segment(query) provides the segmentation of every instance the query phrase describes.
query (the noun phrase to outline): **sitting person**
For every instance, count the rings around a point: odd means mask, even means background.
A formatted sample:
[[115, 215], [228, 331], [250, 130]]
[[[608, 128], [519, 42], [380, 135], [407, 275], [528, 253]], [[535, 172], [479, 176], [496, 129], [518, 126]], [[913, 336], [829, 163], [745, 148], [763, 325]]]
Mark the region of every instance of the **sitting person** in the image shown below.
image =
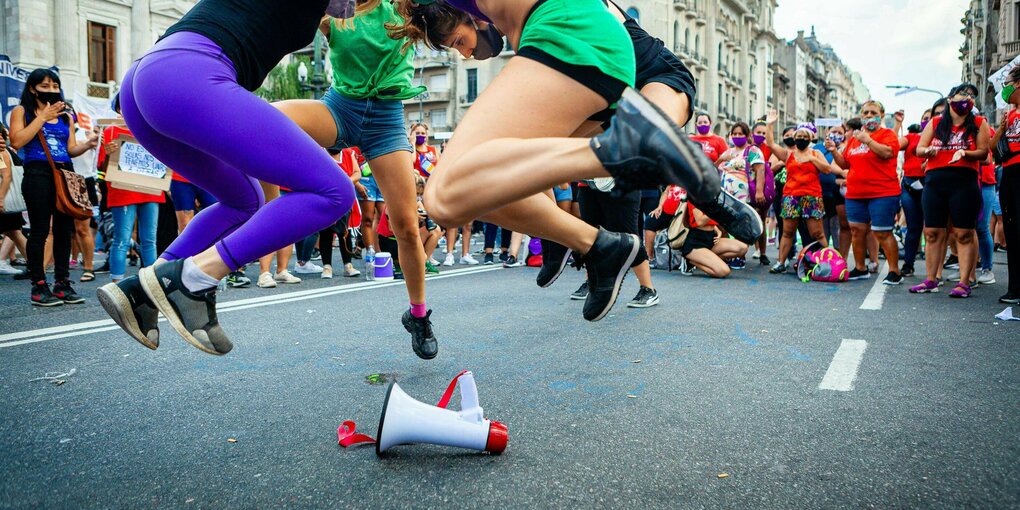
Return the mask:
[[723, 238], [716, 222], [709, 218], [692, 204], [688, 203], [687, 221], [690, 231], [682, 248], [682, 253], [688, 262], [704, 272], [709, 276], [715, 278], [724, 278], [730, 275], [731, 267], [725, 260], [744, 256], [748, 250], [748, 245], [735, 239]]

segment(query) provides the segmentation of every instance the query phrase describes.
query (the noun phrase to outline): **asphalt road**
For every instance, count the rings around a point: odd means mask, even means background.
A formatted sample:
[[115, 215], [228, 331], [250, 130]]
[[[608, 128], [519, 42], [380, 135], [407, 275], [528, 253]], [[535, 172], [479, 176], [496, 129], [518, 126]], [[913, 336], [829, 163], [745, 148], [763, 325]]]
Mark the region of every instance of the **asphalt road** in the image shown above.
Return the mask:
[[[582, 278], [571, 270], [549, 290], [534, 286], [535, 269], [446, 271], [428, 284], [440, 356], [428, 363], [415, 357], [398, 319], [407, 301], [401, 284], [370, 285], [357, 281], [311, 279], [298, 286], [227, 291], [221, 295], [221, 320], [237, 347], [226, 357], [212, 357], [187, 345], [164, 323], [161, 349], [152, 353], [109, 325], [93, 294], [97, 284], [79, 285], [89, 304], [42, 311], [28, 306], [25, 282], [0, 282], [0, 508], [440, 507], [899, 508], [1017, 508], [1020, 498], [1020, 324], [995, 321], [1004, 284], [978, 288], [971, 300], [951, 300], [945, 294], [913, 296], [902, 287], [888, 289], [879, 310], [861, 310], [876, 280], [840, 284], [802, 283], [792, 276], [770, 276], [764, 267], [751, 265], [725, 282], [654, 271], [662, 305], [642, 311], [623, 306], [638, 288], [632, 274], [614, 311], [598, 324], [584, 322], [579, 302], [567, 300]], [[474, 370], [486, 415], [509, 425], [510, 443], [505, 455], [495, 456], [433, 446], [399, 446], [379, 460], [371, 447], [342, 450], [336, 444], [336, 427], [347, 418], [357, 421], [361, 432], [374, 434], [386, 386], [369, 382], [373, 373], [395, 378], [407, 393], [431, 404], [461, 369]], [[867, 347], [849, 372], [834, 358], [846, 339], [863, 340]], [[61, 386], [30, 379], [76, 368]], [[829, 371], [848, 391], [819, 389]]]

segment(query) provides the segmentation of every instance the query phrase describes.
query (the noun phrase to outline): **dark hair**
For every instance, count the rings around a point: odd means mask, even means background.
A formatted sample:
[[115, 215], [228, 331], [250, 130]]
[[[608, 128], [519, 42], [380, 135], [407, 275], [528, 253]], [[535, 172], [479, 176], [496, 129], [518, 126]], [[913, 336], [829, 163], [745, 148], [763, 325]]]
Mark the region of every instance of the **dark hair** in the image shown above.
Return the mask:
[[329, 156], [334, 156], [338, 155], [342, 153], [342, 151], [334, 148], [327, 148], [327, 153], [331, 155]]
[[121, 110], [120, 93], [118, 92], [114, 97], [114, 98], [111, 105], [114, 112], [119, 113], [121, 112]]
[[795, 132], [797, 128], [796, 127], [795, 125], [789, 125], [783, 129], [782, 134], [786, 135], [785, 134], [790, 131], [794, 131]]
[[765, 127], [768, 125], [764, 122], [759, 120], [754, 123], [751, 129], [752, 131], [760, 126]]
[[1017, 67], [1012, 68], [1010, 72], [1008, 74], [1008, 79], [1011, 81], [1020, 81], [1020, 66], [1015, 66]]
[[742, 129], [746, 136], [750, 137], [752, 132], [747, 123], [739, 121], [732, 125], [730, 131], [729, 129], [729, 133], [732, 137], [732, 133], [738, 128]]
[[863, 128], [863, 123], [860, 117], [854, 117], [847, 120], [846, 123], [846, 128], [852, 130], [859, 130]]
[[700, 112], [695, 115], [695, 121], [697, 122], [698, 119], [703, 116], [707, 118], [710, 123], [714, 122], [711, 116], [708, 112]]
[[[32, 122], [36, 118], [37, 100], [34, 89], [48, 78], [55, 82], [60, 88], [61, 100], [66, 102], [63, 92], [59, 75], [51, 69], [41, 68], [32, 71], [28, 76], [21, 97], [20, 105], [25, 109], [25, 121], [26, 125]], [[60, 116], [61, 121], [67, 122], [66, 117]]]
[[977, 96], [979, 92], [977, 86], [971, 83], [963, 83], [954, 88], [950, 93], [948, 97], [955, 95], [955, 94], [964, 90], [969, 89], [973, 92], [972, 96]]
[[[943, 113], [939, 122], [935, 129], [934, 137], [941, 141], [943, 145], [947, 145], [950, 141], [953, 129], [952, 108], [946, 108]], [[966, 116], [961, 127], [963, 128], [965, 138], [977, 139], [978, 127], [976, 121], [976, 117], [972, 109]], [[968, 88], [976, 88], [971, 84], [964, 83], [952, 89], [948, 97], [954, 96], [958, 93]]]
[[410, 0], [398, 3], [397, 12], [404, 21], [402, 25], [390, 23], [385, 25], [390, 38], [395, 40], [406, 39], [405, 49], [416, 43], [422, 42], [432, 50], [442, 50], [446, 48], [446, 42], [449, 38], [460, 25], [471, 23], [471, 17], [467, 14], [450, 6], [445, 0], [437, 0], [432, 3], [422, 5]]
[[930, 110], [929, 111], [933, 118], [936, 114], [936, 109], [941, 107], [945, 109], [949, 106], [947, 104], [948, 100], [944, 98], [940, 98], [934, 102]]
[[912, 124], [907, 127], [907, 131], [908, 133], [917, 134], [921, 132], [921, 128], [919, 124]]

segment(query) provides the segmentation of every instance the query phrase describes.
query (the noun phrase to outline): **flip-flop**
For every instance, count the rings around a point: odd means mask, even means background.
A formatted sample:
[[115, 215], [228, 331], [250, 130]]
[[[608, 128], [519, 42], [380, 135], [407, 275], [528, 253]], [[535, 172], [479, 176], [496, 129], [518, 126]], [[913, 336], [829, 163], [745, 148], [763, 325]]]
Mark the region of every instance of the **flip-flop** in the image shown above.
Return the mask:
[[95, 273], [92, 271], [87, 270], [82, 272], [82, 274], [79, 280], [81, 282], [90, 282], [95, 280]]

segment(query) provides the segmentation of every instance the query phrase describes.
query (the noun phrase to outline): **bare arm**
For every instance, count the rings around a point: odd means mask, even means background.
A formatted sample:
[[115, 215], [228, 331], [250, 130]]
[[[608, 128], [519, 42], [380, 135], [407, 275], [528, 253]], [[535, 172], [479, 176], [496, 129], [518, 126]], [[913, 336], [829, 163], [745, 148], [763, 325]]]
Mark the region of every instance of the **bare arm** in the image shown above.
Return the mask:
[[817, 150], [813, 150], [811, 156], [811, 161], [814, 166], [822, 173], [827, 174], [833, 173], [832, 166], [828, 162], [826, 158]]
[[971, 160], [983, 161], [987, 159], [989, 153], [991, 136], [991, 129], [987, 122], [984, 122], [981, 126], [978, 131], [976, 143], [976, 149], [971, 151], [965, 151], [964, 157]]
[[0, 212], [4, 212], [4, 201], [10, 189], [13, 177], [12, 176], [12, 161], [7, 151], [5, 150], [0, 151], [0, 163], [2, 163], [0, 170]]
[[925, 158], [930, 158], [934, 156], [936, 151], [930, 147], [931, 142], [934, 136], [934, 130], [933, 123], [929, 123], [929, 124], [922, 133], [918, 146], [915, 152], [918, 157]]
[[95, 148], [98, 142], [98, 138], [95, 132], [91, 132], [86, 140], [82, 143], [78, 143], [76, 136], [77, 128], [77, 122], [74, 121], [73, 118], [69, 118], [69, 136], [67, 144], [68, 146], [68, 155], [73, 158], [80, 156], [86, 152]]

